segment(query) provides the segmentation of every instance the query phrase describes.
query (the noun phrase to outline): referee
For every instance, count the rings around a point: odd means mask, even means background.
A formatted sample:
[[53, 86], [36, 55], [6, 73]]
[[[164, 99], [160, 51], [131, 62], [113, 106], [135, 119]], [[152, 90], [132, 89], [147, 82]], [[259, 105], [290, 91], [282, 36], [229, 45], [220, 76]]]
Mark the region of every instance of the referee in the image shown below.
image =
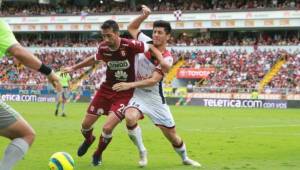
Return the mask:
[[56, 105], [55, 116], [58, 116], [59, 112], [59, 108], [61, 104], [62, 113], [61, 111], [61, 116], [66, 117], [65, 108], [65, 103], [67, 102], [69, 91], [69, 82], [71, 79], [71, 75], [70, 77], [69, 73], [63, 73], [59, 71], [57, 72], [56, 73], [57, 76], [58, 74], [59, 80], [63, 88], [62, 92], [61, 93], [57, 93], [57, 100]]

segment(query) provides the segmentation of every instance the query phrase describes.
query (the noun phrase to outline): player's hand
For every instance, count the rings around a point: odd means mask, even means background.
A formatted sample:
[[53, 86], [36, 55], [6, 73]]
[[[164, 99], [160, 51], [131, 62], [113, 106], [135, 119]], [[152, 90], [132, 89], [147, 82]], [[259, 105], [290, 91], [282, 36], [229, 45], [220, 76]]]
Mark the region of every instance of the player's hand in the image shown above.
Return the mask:
[[145, 5], [140, 6], [142, 7], [143, 16], [144, 15], [148, 17], [151, 13], [151, 12], [150, 8]]
[[163, 61], [160, 63], [161, 70], [162, 68], [163, 73], [168, 73], [171, 67], [167, 62]]
[[72, 67], [65, 67], [61, 69], [61, 72], [64, 73], [69, 73], [75, 71], [74, 67], [70, 66]]
[[132, 88], [133, 88], [133, 84], [131, 83], [122, 82], [114, 84], [112, 88], [113, 90], [118, 92], [128, 90]]
[[57, 93], [62, 92], [62, 85], [60, 84], [58, 76], [52, 71], [50, 74], [50, 75], [47, 76], [48, 80], [53, 86], [56, 90]]

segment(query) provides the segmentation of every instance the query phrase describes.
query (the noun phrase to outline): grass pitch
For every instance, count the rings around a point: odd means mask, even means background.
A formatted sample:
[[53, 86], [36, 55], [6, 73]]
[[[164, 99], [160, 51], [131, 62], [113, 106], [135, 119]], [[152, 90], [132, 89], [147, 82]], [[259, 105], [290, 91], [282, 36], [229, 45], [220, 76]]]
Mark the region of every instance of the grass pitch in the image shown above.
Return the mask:
[[[210, 108], [186, 106], [187, 107], [171, 107], [176, 123], [177, 131], [184, 140], [188, 149], [189, 157], [201, 162], [203, 170], [300, 170], [300, 109], [273, 110], [265, 109]], [[76, 170], [100, 169], [105, 170], [136, 170], [141, 169], [137, 167], [138, 154], [135, 147], [128, 138], [124, 122], [115, 129], [113, 140], [105, 152], [103, 158], [103, 165], [96, 167], [91, 167], [91, 156], [98, 142], [95, 142], [88, 152], [84, 157], [80, 158], [76, 157], [76, 151], [83, 138], [80, 133], [80, 125], [88, 104], [86, 103], [67, 104], [67, 118], [59, 117], [54, 116], [55, 103], [8, 103], [23, 115], [28, 122], [33, 126], [37, 134], [36, 140], [25, 159], [19, 162], [15, 170], [45, 170], [49, 169], [47, 165], [49, 157], [55, 152], [60, 151], [65, 151], [71, 154], [75, 160]], [[140, 122], [143, 132], [144, 141], [149, 153], [149, 164], [144, 170], [183, 170], [196, 169], [181, 165], [181, 161], [160, 131], [147, 118]], [[94, 134], [99, 137], [101, 127], [106, 117], [101, 117], [95, 126]], [[5, 147], [10, 141], [0, 137], [0, 153], [3, 153]]]

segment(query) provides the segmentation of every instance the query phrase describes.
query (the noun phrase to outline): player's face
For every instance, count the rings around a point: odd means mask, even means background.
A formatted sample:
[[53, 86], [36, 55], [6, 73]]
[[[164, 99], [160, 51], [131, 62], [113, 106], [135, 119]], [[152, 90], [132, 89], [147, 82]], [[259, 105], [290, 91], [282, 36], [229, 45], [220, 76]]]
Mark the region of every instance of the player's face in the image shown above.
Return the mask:
[[157, 46], [165, 45], [170, 37], [170, 35], [166, 33], [164, 28], [162, 27], [156, 27], [154, 28], [153, 29], [153, 35], [152, 33], [153, 43], [156, 47]]
[[118, 42], [119, 34], [118, 32], [114, 32], [112, 28], [108, 28], [110, 29], [102, 29], [102, 36], [104, 41], [110, 46], [116, 46], [117, 42]]

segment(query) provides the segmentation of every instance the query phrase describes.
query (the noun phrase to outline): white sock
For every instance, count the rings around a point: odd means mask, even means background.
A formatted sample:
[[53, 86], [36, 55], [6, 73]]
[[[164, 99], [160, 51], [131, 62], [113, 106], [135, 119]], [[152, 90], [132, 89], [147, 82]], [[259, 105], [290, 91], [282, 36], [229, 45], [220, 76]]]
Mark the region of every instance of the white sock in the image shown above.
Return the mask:
[[1, 170], [11, 170], [13, 167], [17, 162], [17, 161], [21, 160], [28, 150], [29, 149], [29, 145], [24, 139], [20, 138], [17, 138], [13, 140], [12, 141], [8, 146], [5, 151], [4, 156], [1, 162], [0, 169]]
[[138, 126], [132, 130], [129, 130], [128, 128], [128, 134], [131, 140], [137, 147], [140, 153], [141, 152], [142, 152], [146, 150], [146, 149], [143, 143], [142, 134], [141, 128]]
[[174, 147], [175, 152], [176, 151], [183, 161], [187, 159], [188, 158], [187, 155], [186, 147], [184, 143], [183, 143], [181, 147], [179, 148]]

